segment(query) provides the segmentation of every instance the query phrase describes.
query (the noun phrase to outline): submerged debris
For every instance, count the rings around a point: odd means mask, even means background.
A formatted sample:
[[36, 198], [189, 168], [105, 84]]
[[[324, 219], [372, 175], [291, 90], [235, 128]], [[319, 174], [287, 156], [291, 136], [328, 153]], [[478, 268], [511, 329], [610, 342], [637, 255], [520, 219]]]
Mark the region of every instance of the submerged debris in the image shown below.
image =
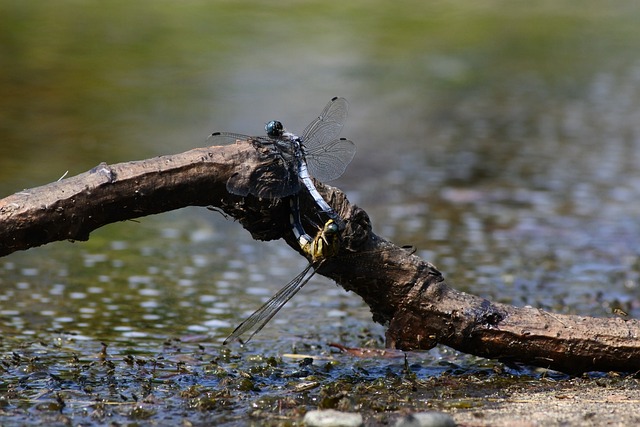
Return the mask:
[[432, 412], [416, 413], [407, 415], [401, 418], [396, 422], [395, 427], [455, 427], [457, 424], [450, 415], [441, 412], [437, 412]]
[[361, 414], [355, 413], [342, 412], [334, 410], [316, 410], [310, 411], [305, 415], [303, 422], [309, 427], [359, 427], [363, 425], [363, 418]]

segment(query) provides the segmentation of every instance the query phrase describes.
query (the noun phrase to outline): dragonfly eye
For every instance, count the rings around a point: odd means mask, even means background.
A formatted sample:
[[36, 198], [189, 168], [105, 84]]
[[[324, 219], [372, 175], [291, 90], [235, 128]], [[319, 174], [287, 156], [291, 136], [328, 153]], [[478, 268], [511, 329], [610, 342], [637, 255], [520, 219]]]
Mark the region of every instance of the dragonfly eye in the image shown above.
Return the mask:
[[272, 138], [276, 138], [282, 136], [284, 132], [284, 128], [281, 122], [277, 121], [269, 121], [265, 126], [265, 130], [268, 136]]
[[339, 231], [338, 225], [336, 224], [331, 220], [330, 219], [331, 223], [326, 225], [325, 229], [325, 233], [330, 234], [337, 234]]

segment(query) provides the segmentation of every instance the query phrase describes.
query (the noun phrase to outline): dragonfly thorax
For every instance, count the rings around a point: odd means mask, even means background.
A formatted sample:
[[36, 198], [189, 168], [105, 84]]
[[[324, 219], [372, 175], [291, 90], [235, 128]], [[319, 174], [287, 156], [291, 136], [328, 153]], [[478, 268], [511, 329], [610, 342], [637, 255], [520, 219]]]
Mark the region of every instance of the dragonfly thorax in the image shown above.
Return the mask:
[[265, 126], [265, 130], [269, 138], [276, 140], [280, 143], [284, 143], [292, 152], [293, 156], [299, 161], [304, 159], [304, 149], [301, 138], [295, 134], [287, 131], [280, 121], [273, 120], [268, 122]]

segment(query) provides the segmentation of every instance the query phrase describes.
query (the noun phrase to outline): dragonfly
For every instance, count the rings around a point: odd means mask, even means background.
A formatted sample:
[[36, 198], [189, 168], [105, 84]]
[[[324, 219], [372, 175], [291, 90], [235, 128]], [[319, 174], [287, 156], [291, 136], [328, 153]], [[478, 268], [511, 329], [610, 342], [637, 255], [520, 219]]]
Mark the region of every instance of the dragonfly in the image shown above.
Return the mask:
[[334, 97], [329, 102], [319, 116], [306, 127], [300, 136], [287, 131], [280, 121], [272, 120], [265, 125], [266, 136], [251, 136], [226, 132], [214, 132], [208, 139], [214, 145], [227, 145], [242, 140], [249, 140], [258, 145], [275, 148], [278, 156], [284, 162], [286, 173], [282, 180], [275, 182], [264, 182], [251, 171], [241, 170], [235, 173], [227, 182], [226, 187], [230, 193], [242, 196], [252, 195], [263, 198], [281, 198], [296, 194], [301, 190], [301, 183], [307, 188], [319, 209], [335, 222], [341, 224], [342, 220], [318, 192], [311, 178], [311, 175], [321, 182], [327, 182], [339, 178], [344, 172], [356, 153], [356, 146], [351, 140], [338, 137], [346, 119], [348, 110], [348, 103], [344, 98]]
[[336, 256], [340, 248], [339, 229], [333, 219], [329, 219], [313, 239], [308, 236], [299, 224], [300, 229], [303, 234], [299, 239], [301, 248], [305, 254], [311, 258], [309, 264], [295, 277], [257, 310], [239, 325], [235, 329], [224, 341], [223, 345], [238, 339], [252, 329], [253, 331], [244, 342], [246, 343], [268, 323], [290, 299], [298, 293], [315, 274], [318, 268], [330, 258]]

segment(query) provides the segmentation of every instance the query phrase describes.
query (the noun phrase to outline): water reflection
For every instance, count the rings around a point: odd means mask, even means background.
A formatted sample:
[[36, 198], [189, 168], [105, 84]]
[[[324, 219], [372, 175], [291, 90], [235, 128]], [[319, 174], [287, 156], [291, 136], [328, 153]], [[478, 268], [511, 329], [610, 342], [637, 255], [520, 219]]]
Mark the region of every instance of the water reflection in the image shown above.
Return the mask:
[[[210, 225], [202, 223], [208, 232], [189, 229], [189, 236], [212, 235], [212, 240], [184, 240], [185, 233], [158, 232], [154, 225], [137, 231], [141, 234], [158, 233], [154, 239], [148, 235], [138, 242], [134, 239], [127, 244], [109, 244], [99, 252], [73, 246], [37, 249], [46, 255], [49, 250], [67, 254], [68, 261], [55, 261], [42, 269], [23, 267], [15, 262], [6, 263], [1, 280], [8, 284], [0, 298], [6, 304], [17, 302], [0, 313], [2, 323], [25, 335], [35, 327], [41, 330], [59, 330], [103, 340], [129, 342], [133, 339], [166, 336], [184, 337], [193, 334], [209, 336], [208, 340], [215, 342], [226, 336], [240, 317], [251, 312], [288, 280], [289, 272], [305, 261], [292, 256], [284, 245], [275, 243], [267, 250], [248, 243], [250, 239], [239, 229], [227, 229], [228, 223], [219, 219], [213, 222], [225, 229], [212, 234]], [[236, 253], [228, 247], [220, 247], [220, 239], [247, 242], [239, 245]], [[317, 317], [323, 317], [322, 312], [330, 307], [319, 304]], [[286, 318], [271, 333], [287, 327]], [[167, 248], [170, 255], [158, 253], [157, 247]], [[334, 304], [339, 304], [340, 294], [333, 292]], [[70, 272], [60, 267], [68, 262], [72, 266]], [[203, 211], [203, 218], [211, 219]], [[28, 262], [26, 255], [20, 262]]]

